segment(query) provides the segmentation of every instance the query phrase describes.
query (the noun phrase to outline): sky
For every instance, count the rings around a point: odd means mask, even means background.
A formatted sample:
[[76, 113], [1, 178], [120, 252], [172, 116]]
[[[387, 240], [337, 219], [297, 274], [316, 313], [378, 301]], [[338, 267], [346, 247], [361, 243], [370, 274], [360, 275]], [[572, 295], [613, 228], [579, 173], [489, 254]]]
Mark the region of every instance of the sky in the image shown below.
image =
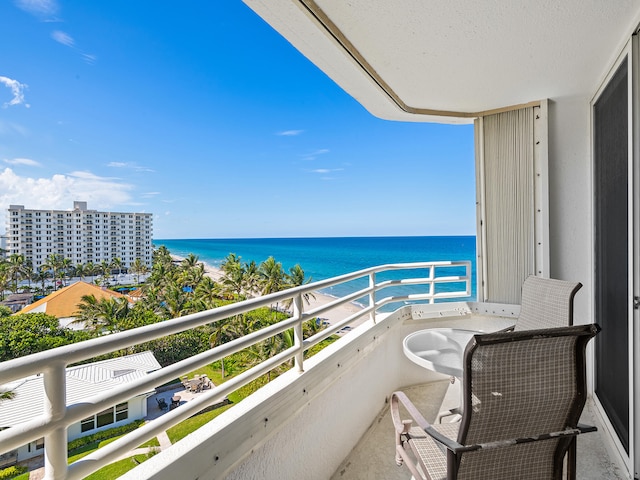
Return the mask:
[[112, 0], [108, 2], [49, 0], [9, 0], [0, 2], [0, 23], [4, 40], [0, 47], [0, 235], [5, 229], [7, 207], [17, 204], [27, 208], [72, 210], [74, 201], [87, 201], [89, 210], [154, 213], [154, 238], [240, 238], [475, 234], [475, 188], [473, 126], [385, 121], [373, 116], [240, 1]]

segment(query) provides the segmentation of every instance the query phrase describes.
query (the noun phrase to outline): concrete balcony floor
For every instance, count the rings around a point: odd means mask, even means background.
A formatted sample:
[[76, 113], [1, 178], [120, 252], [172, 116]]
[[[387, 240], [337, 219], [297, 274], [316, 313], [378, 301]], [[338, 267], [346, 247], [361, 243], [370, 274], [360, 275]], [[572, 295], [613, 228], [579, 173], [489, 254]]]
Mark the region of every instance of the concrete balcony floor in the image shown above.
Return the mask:
[[[389, 409], [385, 408], [377, 417], [356, 447], [349, 454], [331, 478], [331, 480], [367, 480], [371, 479], [404, 480], [411, 478], [411, 474], [405, 466], [400, 467], [395, 464], [395, 454], [394, 431]], [[580, 422], [597, 426], [599, 431], [578, 436], [578, 455], [577, 478], [581, 480], [614, 480], [626, 478], [615, 463], [611, 459], [601, 427], [595, 417], [592, 404], [588, 401]], [[430, 422], [434, 421], [445, 400], [450, 383], [447, 379], [402, 389]]]

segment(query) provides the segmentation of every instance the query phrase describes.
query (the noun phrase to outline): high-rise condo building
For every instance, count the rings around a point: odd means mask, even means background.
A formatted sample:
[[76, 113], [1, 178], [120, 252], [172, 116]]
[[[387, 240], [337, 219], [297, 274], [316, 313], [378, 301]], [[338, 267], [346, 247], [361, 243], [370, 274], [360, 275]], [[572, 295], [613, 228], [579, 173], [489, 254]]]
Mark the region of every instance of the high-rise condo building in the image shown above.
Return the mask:
[[119, 258], [123, 268], [129, 268], [137, 258], [148, 267], [152, 267], [153, 215], [148, 213], [101, 212], [87, 209], [87, 202], [75, 201], [73, 210], [43, 210], [27, 209], [22, 205], [10, 205], [8, 210], [6, 234], [6, 255], [21, 254], [31, 263], [34, 271], [38, 270], [51, 254], [58, 254], [71, 260], [73, 265], [90, 263], [100, 264], [104, 261], [111, 263], [115, 258]]

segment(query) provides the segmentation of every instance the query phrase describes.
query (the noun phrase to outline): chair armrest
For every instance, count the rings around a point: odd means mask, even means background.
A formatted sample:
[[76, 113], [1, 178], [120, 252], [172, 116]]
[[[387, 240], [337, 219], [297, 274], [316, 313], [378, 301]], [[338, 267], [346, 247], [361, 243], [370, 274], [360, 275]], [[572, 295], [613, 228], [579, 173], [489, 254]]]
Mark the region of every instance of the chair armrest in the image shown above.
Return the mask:
[[400, 419], [399, 402], [417, 424], [421, 428], [435, 440], [450, 450], [455, 451], [465, 447], [454, 440], [446, 436], [439, 432], [430, 425], [415, 406], [402, 391], [397, 391], [392, 393], [390, 404], [391, 415], [397, 434], [407, 433], [411, 425]]
[[554, 438], [576, 436], [582, 433], [586, 433], [596, 431], [596, 427], [579, 423], [575, 428], [569, 428], [563, 431], [547, 433], [532, 437], [500, 440], [486, 443], [479, 444], [463, 445], [439, 432], [430, 425], [415, 406], [404, 393], [400, 391], [395, 391], [391, 397], [391, 414], [397, 435], [408, 433], [410, 426], [410, 421], [401, 420], [399, 408], [400, 403], [421, 429], [422, 429], [436, 441], [448, 449], [454, 452], [465, 452], [482, 449], [489, 449], [505, 447], [521, 443], [526, 443]]
[[505, 328], [497, 331], [491, 333], [500, 333], [513, 332], [515, 329], [515, 325], [511, 325], [511, 326]]
[[586, 433], [595, 431], [598, 429], [592, 426], [579, 424], [574, 428], [568, 428], [561, 431], [541, 434], [533, 437], [526, 437], [513, 439], [499, 440], [480, 444], [461, 446], [462, 447], [454, 451], [461, 452], [483, 449], [491, 449], [511, 446], [517, 444], [527, 443], [565, 437], [574, 437], [582, 433]]
[[581, 433], [587, 433], [597, 431], [597, 427], [589, 425], [578, 423], [576, 427], [580, 432]]

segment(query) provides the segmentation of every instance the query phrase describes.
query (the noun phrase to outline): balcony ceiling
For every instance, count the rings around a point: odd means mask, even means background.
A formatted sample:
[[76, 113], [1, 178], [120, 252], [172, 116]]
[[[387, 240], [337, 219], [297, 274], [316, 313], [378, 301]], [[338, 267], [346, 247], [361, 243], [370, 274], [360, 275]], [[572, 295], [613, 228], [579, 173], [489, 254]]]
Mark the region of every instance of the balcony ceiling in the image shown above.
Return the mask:
[[307, 57], [373, 114], [388, 119], [421, 121], [464, 122], [479, 113], [544, 99], [581, 95], [593, 96], [614, 56], [624, 45], [640, 18], [640, 2], [632, 0], [542, 0], [535, 1], [481, 0], [243, 0], [257, 13]]

